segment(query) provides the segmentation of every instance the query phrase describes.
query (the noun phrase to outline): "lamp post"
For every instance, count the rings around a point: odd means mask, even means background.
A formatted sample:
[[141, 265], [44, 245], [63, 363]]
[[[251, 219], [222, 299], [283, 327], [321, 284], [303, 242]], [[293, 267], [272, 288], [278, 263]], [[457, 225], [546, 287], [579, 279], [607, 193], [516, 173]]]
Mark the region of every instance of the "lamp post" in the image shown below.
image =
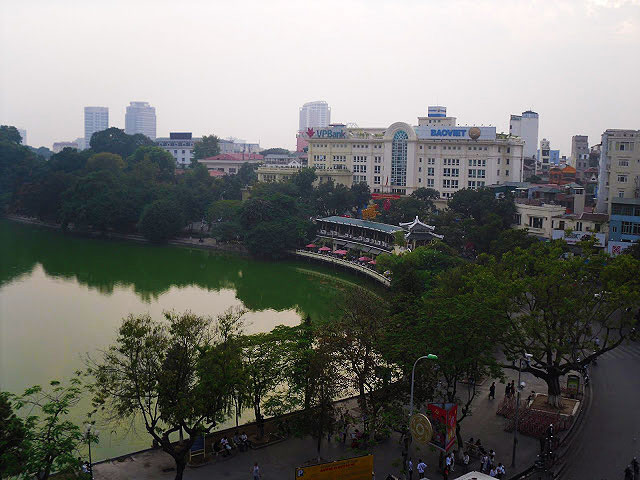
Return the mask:
[[89, 452], [89, 472], [91, 480], [93, 480], [92, 458], [91, 451], [91, 435], [98, 435], [99, 431], [95, 429], [94, 425], [87, 423], [89, 424], [85, 424], [85, 436], [87, 440], [88, 444]]
[[516, 468], [516, 452], [517, 442], [518, 420], [520, 397], [520, 393], [523, 386], [521, 382], [521, 373], [523, 360], [528, 365], [532, 357], [532, 354], [525, 353], [523, 358], [519, 358], [518, 381], [515, 412], [514, 433], [511, 468]]
[[413, 413], [413, 401], [414, 387], [414, 383], [415, 369], [418, 362], [419, 361], [423, 359], [436, 360], [438, 359], [437, 355], [433, 354], [427, 354], [429, 355], [419, 357], [414, 363], [414, 365], [412, 371], [411, 384], [410, 407], [410, 413], [409, 417], [412, 418], [411, 417]]

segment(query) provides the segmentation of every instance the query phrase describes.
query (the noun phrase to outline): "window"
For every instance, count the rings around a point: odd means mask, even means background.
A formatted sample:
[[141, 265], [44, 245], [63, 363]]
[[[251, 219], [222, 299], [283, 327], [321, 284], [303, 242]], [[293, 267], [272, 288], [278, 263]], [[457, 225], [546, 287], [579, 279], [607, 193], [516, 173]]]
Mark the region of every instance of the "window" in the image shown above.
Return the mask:
[[514, 215], [514, 224], [517, 225], [521, 225], [521, 214], [517, 213], [515, 214]]
[[379, 176], [374, 176], [374, 184], [376, 185], [380, 185], [381, 181], [381, 177]]
[[366, 176], [358, 175], [354, 175], [353, 178], [353, 183], [366, 183]]
[[319, 161], [325, 161], [326, 159], [326, 155], [315, 155], [314, 154], [313, 159], [314, 162]]
[[367, 171], [367, 166], [365, 165], [354, 165], [353, 168], [353, 172], [356, 173], [366, 173]]
[[333, 161], [336, 162], [346, 162], [346, 155], [334, 155], [333, 157]]
[[427, 187], [429, 187], [433, 188], [434, 186], [434, 179], [432, 178], [428, 178], [427, 181]]
[[510, 163], [510, 159], [507, 158], [506, 160], [506, 164], [509, 165]]
[[408, 134], [400, 129], [394, 135], [392, 142], [391, 174], [391, 185], [406, 186], [407, 158], [407, 152]]
[[508, 176], [509, 176], [509, 170], [505, 170], [505, 175]]
[[501, 160], [499, 157], [497, 160], [497, 164], [500, 165]]
[[497, 170], [497, 176], [500, 176], [500, 170]]
[[418, 178], [418, 183], [422, 183], [422, 178]]
[[375, 156], [374, 159], [374, 163], [381, 163], [381, 156]]
[[624, 167], [628, 167], [629, 165], [629, 161], [626, 159], [620, 159], [618, 163], [619, 163], [619, 166]]
[[575, 230], [579, 232], [581, 232], [583, 228], [582, 222], [581, 221], [577, 221]]
[[419, 167], [418, 170], [420, 172], [422, 172], [422, 167]]
[[627, 183], [628, 179], [627, 175], [618, 175], [617, 177], [617, 181], [621, 183]]
[[375, 165], [374, 168], [374, 174], [378, 174], [380, 173], [380, 169], [381, 169], [380, 165]]
[[427, 164], [430, 165], [434, 165], [435, 163], [435, 158], [428, 158], [427, 160]]
[[537, 228], [539, 229], [543, 228], [543, 222], [544, 218], [542, 217], [536, 217], [530, 216], [529, 219], [529, 226], [533, 228]]
[[559, 221], [559, 229], [564, 230], [565, 228], [565, 221], [563, 220], [561, 221]]
[[422, 163], [423, 159], [421, 156], [419, 159], [419, 163]]
[[624, 198], [624, 190], [619, 190], [618, 193], [618, 198]]
[[476, 181], [468, 181], [468, 188], [475, 188], [476, 186]]
[[186, 153], [185, 152], [185, 150], [182, 150], [182, 154]]
[[442, 182], [443, 188], [458, 188], [458, 180], [455, 180], [443, 179], [443, 184]]
[[421, 149], [419, 150], [423, 150], [423, 146], [421, 144], [419, 148]]
[[434, 176], [434, 167], [428, 167], [427, 170], [427, 176]]

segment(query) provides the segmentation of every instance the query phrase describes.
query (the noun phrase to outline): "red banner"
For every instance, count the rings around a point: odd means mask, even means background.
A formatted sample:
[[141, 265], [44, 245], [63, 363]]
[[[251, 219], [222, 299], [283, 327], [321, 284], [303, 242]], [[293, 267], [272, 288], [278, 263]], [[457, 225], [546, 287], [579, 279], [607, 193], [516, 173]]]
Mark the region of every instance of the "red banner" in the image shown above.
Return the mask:
[[431, 421], [434, 433], [430, 443], [436, 448], [441, 450], [447, 453], [453, 446], [456, 439], [457, 405], [452, 403], [446, 404], [428, 404], [427, 409], [427, 415]]

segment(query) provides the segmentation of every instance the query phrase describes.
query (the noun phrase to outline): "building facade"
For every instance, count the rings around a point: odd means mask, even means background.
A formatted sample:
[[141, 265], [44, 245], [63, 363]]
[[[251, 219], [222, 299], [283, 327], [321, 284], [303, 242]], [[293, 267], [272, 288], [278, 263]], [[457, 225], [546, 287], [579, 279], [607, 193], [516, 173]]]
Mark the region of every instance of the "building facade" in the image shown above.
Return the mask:
[[640, 198], [640, 130], [621, 130], [611, 129], [605, 131], [602, 136], [602, 141], [600, 149], [600, 157], [598, 185], [598, 195], [596, 207], [598, 212], [612, 214], [613, 199], [635, 199]]
[[109, 129], [109, 112], [108, 107], [84, 107], [84, 148], [90, 148], [90, 143], [91, 137], [94, 133]]
[[64, 148], [67, 148], [80, 149], [78, 144], [76, 143], [78, 142], [54, 142], [52, 146], [52, 149], [53, 153], [57, 153], [61, 152]]
[[21, 128], [17, 128], [18, 131], [21, 137], [21, 145], [27, 145], [27, 133], [26, 129]]
[[314, 101], [305, 103], [300, 109], [299, 114], [299, 127], [298, 131], [305, 131], [309, 128], [318, 128], [327, 127], [331, 122], [330, 117], [331, 111], [327, 101]]
[[220, 150], [220, 154], [258, 154], [261, 150], [259, 143], [250, 143], [240, 139], [230, 137], [226, 139], [219, 139], [218, 143]]
[[192, 132], [170, 132], [170, 137], [160, 137], [155, 140], [155, 144], [167, 151], [174, 157], [177, 166], [183, 168], [191, 164], [193, 157], [193, 150], [195, 143], [201, 140], [201, 138], [192, 137]]
[[131, 135], [138, 134], [142, 134], [153, 140], [156, 140], [156, 114], [155, 107], [150, 106], [149, 102], [130, 102], [130, 105], [126, 107], [125, 122], [125, 133]]
[[585, 176], [585, 172], [589, 167], [589, 161], [590, 151], [588, 143], [588, 136], [582, 135], [575, 135], [572, 137], [571, 152], [571, 165], [576, 169], [578, 178], [582, 180]]
[[510, 118], [509, 133], [514, 136], [520, 137], [525, 142], [523, 156], [526, 158], [535, 158], [536, 156], [538, 145], [539, 117], [538, 113], [528, 110], [519, 115], [511, 115]]
[[441, 110], [437, 116], [419, 117], [417, 127], [398, 121], [385, 128], [350, 128], [340, 125], [317, 129], [309, 129], [306, 135], [309, 142], [308, 165], [323, 173], [348, 172], [352, 175], [352, 183], [366, 182], [374, 193], [389, 193], [406, 195], [421, 187], [433, 188], [440, 192], [442, 198], [449, 198], [460, 189], [482, 187], [486, 185], [521, 180], [522, 176], [524, 142], [519, 138], [504, 134], [497, 134], [495, 127], [457, 126], [455, 117], [442, 116]]
[[611, 198], [611, 209], [609, 229], [609, 236], [610, 240], [618, 242], [636, 242], [640, 240], [640, 198]]
[[208, 170], [222, 172], [225, 174], [236, 174], [244, 163], [255, 164], [261, 164], [263, 161], [263, 156], [258, 154], [248, 154], [234, 153], [232, 154], [221, 154], [203, 159], [198, 160], [198, 162], [206, 166]]

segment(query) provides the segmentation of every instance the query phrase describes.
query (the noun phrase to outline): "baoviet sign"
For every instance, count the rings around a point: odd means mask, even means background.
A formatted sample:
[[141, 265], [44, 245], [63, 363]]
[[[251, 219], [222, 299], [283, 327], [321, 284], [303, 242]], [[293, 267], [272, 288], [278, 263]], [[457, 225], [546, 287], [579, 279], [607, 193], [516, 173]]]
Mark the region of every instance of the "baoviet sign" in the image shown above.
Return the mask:
[[305, 480], [371, 480], [373, 472], [373, 455], [358, 457], [310, 466], [296, 468], [295, 478]]

